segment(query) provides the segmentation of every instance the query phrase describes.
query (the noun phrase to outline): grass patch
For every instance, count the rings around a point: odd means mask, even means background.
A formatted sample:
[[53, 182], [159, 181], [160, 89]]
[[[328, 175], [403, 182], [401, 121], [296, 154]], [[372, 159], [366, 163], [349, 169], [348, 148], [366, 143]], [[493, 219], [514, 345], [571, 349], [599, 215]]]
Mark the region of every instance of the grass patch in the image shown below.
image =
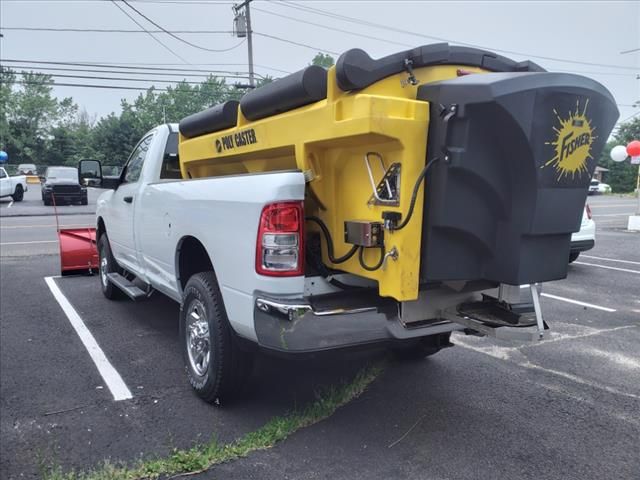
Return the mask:
[[44, 477], [47, 480], [129, 480], [154, 479], [159, 477], [202, 472], [218, 464], [244, 457], [254, 451], [268, 449], [300, 429], [314, 424], [330, 416], [339, 408], [361, 395], [383, 370], [382, 363], [362, 369], [351, 382], [343, 383], [338, 386], [329, 388], [320, 393], [314, 401], [302, 410], [275, 417], [257, 430], [246, 434], [230, 444], [220, 444], [216, 440], [196, 445], [189, 449], [175, 449], [168, 457], [145, 460], [131, 466], [106, 461], [99, 467], [91, 471], [65, 472], [59, 467], [51, 468]]

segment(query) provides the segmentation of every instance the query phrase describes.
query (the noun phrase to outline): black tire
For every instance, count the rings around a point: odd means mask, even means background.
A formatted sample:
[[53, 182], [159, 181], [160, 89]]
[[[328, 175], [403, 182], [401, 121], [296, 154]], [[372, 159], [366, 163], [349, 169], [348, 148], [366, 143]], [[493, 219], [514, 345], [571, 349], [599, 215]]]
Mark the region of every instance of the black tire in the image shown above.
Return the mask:
[[14, 194], [11, 196], [14, 202], [20, 202], [23, 200], [24, 196], [24, 191], [22, 185], [18, 184], [15, 189]]
[[580, 252], [570, 252], [569, 257], [569, 263], [571, 263], [575, 261], [579, 256]]
[[[237, 398], [252, 368], [252, 354], [240, 350], [236, 337], [229, 324], [222, 298], [214, 273], [209, 271], [195, 274], [189, 279], [183, 293], [180, 311], [180, 342], [188, 380], [195, 391], [204, 401], [220, 405]], [[202, 346], [208, 342], [207, 366], [193, 358], [195, 345], [201, 342], [203, 336], [196, 339], [197, 321], [192, 318], [195, 313], [197, 318], [204, 316], [204, 322], [208, 327], [208, 336]], [[195, 307], [203, 310], [196, 314]], [[202, 368], [202, 373], [198, 372], [195, 368]]]
[[[103, 233], [100, 237], [97, 245], [99, 256], [99, 272], [101, 289], [104, 296], [112, 301], [123, 297], [123, 292], [121, 291], [106, 278], [106, 274], [111, 273], [121, 273], [121, 270], [112, 254], [108, 238], [106, 233]], [[103, 271], [103, 259], [106, 260]]]
[[48, 200], [45, 196], [45, 198], [43, 198], [44, 205], [47, 206], [51, 206], [52, 204], [50, 197]]
[[450, 340], [451, 333], [448, 332], [410, 340], [405, 344], [393, 347], [392, 351], [396, 359], [402, 361], [415, 361], [423, 359], [436, 353], [445, 348], [453, 346]]
[[85, 206], [88, 205], [88, 199], [87, 197], [83, 197], [81, 201], [81, 205]]

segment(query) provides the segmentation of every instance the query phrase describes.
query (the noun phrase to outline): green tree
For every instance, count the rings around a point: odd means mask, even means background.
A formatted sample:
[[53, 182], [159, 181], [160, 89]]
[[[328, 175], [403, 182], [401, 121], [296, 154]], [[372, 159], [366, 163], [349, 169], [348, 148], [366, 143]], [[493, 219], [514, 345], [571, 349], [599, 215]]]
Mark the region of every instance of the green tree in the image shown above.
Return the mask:
[[311, 65], [315, 65], [320, 66], [327, 69], [335, 64], [335, 59], [329, 54], [325, 54], [320, 52], [312, 59]]
[[610, 152], [613, 147], [617, 145], [622, 145], [626, 146], [631, 140], [640, 140], [640, 117], [636, 116], [635, 118], [620, 125], [619, 129], [614, 135], [612, 140], [607, 143], [600, 159], [599, 165], [608, 169], [605, 175], [605, 182], [610, 184], [613, 192], [620, 193], [632, 192], [636, 187], [636, 182], [638, 169], [638, 165], [631, 165], [628, 160], [620, 163], [612, 161], [610, 157]]
[[52, 95], [52, 87], [53, 83], [51, 76], [30, 72], [20, 72], [21, 78], [18, 82], [14, 72], [3, 70], [1, 80], [0, 97], [2, 104], [2, 123], [3, 141], [12, 163], [21, 163], [52, 164], [48, 156], [49, 146], [55, 138], [53, 134], [55, 128], [62, 126], [66, 128], [72, 122], [78, 108], [70, 97], [60, 101]]

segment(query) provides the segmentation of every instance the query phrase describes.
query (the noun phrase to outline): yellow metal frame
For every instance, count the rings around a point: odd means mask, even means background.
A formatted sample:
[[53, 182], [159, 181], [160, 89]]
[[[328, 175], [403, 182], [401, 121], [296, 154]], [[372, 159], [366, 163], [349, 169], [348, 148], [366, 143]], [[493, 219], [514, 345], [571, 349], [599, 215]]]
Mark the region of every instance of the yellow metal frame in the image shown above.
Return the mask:
[[[328, 94], [325, 100], [256, 121], [246, 119], [239, 108], [237, 127], [189, 139], [180, 136], [179, 151], [183, 179], [233, 174], [294, 169], [310, 172], [305, 210], [307, 215], [316, 215], [323, 219], [331, 232], [336, 257], [343, 254], [352, 246], [344, 242], [344, 220], [382, 221], [382, 211], [398, 211], [405, 217], [414, 185], [426, 161], [427, 135], [429, 123], [429, 103], [416, 99], [417, 86], [407, 84], [407, 73], [396, 74], [357, 92], [343, 92], [337, 85], [334, 66], [328, 71]], [[397, 260], [388, 259], [384, 268], [372, 272], [361, 268], [357, 255], [335, 268], [378, 281], [380, 294], [402, 301], [416, 300], [418, 296], [423, 205], [423, 186], [419, 191], [412, 219], [406, 227], [396, 232], [385, 231], [385, 251], [395, 248], [398, 253]], [[363, 156], [370, 150], [381, 154], [387, 166], [394, 162], [401, 163], [400, 190], [400, 203], [398, 207], [367, 205], [372, 192]], [[416, 69], [414, 73], [420, 85], [457, 76], [458, 69], [476, 72], [483, 71], [472, 67], [448, 65]], [[256, 141], [226, 150], [220, 148], [223, 137], [242, 133], [251, 129]], [[377, 263], [380, 253], [378, 248], [365, 250], [365, 261], [369, 266]], [[374, 171], [378, 181], [382, 176], [382, 170]], [[324, 250], [324, 263], [331, 265]], [[378, 162], [371, 162], [375, 169]]]

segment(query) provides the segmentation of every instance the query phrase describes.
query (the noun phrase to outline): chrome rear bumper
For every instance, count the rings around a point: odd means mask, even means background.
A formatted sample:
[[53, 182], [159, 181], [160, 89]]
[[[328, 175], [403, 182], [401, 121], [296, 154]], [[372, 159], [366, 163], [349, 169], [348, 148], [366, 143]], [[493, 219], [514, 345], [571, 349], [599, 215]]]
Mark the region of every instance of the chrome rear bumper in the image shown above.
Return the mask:
[[415, 338], [463, 329], [464, 327], [447, 320], [435, 319], [431, 321], [420, 322], [419, 326], [407, 328], [401, 323], [399, 304], [394, 300], [373, 295], [367, 292], [356, 292], [347, 294], [323, 295], [321, 299], [278, 299], [263, 295], [257, 295], [254, 304], [254, 322], [259, 344], [263, 347], [284, 352], [298, 353], [320, 351], [387, 341]]

